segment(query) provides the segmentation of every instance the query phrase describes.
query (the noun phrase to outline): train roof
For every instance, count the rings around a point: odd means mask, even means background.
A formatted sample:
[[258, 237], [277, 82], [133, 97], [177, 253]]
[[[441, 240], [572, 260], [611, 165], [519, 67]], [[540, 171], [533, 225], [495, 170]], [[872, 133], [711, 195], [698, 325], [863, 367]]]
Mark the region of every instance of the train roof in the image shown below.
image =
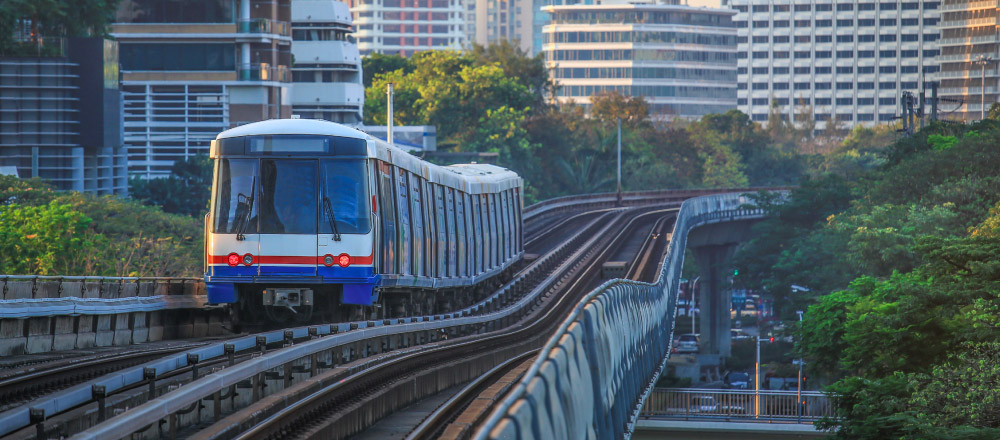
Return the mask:
[[406, 151], [359, 130], [340, 124], [322, 120], [306, 119], [273, 119], [244, 125], [221, 132], [216, 139], [221, 139], [245, 136], [299, 134], [346, 137], [366, 140], [368, 145], [368, 157], [379, 159], [418, 175], [429, 181], [458, 189], [471, 194], [487, 193], [522, 187], [521, 178], [514, 172], [499, 166], [487, 164], [464, 164], [441, 166], [427, 162], [410, 154]]

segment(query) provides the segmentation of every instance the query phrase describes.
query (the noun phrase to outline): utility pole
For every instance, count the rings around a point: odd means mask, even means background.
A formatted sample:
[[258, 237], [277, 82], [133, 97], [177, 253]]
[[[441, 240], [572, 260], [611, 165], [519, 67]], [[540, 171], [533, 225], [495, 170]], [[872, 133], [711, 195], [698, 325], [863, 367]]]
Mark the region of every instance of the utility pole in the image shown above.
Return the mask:
[[757, 337], [756, 351], [755, 374], [755, 380], [754, 378], [755, 386], [755, 418], [759, 418], [760, 414], [760, 384], [761, 380], [760, 375], [760, 349], [761, 339], [759, 331]]
[[931, 121], [937, 121], [938, 115], [938, 84], [936, 81], [931, 83]]
[[621, 120], [620, 116], [617, 120], [617, 202], [619, 206], [622, 204], [622, 195], [621, 172]]
[[[802, 387], [802, 367], [803, 361], [800, 356], [798, 366], [798, 389], [797, 394], [798, 422], [801, 423], [801, 419], [803, 414]], [[801, 330], [801, 324], [803, 320], [803, 311], [800, 310], [795, 312], [798, 314]]]
[[389, 83], [387, 87], [387, 143], [392, 144], [394, 139], [393, 136], [393, 83]]

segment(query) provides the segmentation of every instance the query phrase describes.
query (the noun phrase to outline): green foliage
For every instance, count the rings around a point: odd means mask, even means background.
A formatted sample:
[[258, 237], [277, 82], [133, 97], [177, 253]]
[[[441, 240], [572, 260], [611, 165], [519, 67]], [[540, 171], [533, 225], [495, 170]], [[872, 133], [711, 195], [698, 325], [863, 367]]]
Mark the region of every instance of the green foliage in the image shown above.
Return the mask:
[[958, 142], [958, 138], [954, 136], [945, 136], [934, 134], [928, 136], [928, 142], [933, 150], [946, 150], [951, 148]]
[[[85, 37], [90, 36], [107, 37], [110, 24], [113, 22], [119, 0], [6, 0], [0, 3], [0, 56], [58, 55], [45, 50], [40, 42], [42, 38], [73, 37]], [[30, 29], [31, 41], [26, 44], [14, 41], [15, 29], [26, 25]]]
[[165, 212], [188, 215], [197, 218], [202, 218], [208, 210], [213, 174], [213, 161], [206, 155], [199, 155], [187, 159], [175, 162], [171, 171], [171, 175], [165, 178], [148, 180], [137, 177], [129, 179], [131, 197], [150, 205], [160, 206]]
[[168, 214], [155, 207], [144, 206], [137, 201], [111, 196], [97, 197], [89, 194], [53, 191], [51, 186], [36, 179], [21, 180], [8, 176], [0, 176], [0, 273], [13, 274], [128, 276], [196, 276], [201, 272], [203, 247], [202, 222], [188, 216]]

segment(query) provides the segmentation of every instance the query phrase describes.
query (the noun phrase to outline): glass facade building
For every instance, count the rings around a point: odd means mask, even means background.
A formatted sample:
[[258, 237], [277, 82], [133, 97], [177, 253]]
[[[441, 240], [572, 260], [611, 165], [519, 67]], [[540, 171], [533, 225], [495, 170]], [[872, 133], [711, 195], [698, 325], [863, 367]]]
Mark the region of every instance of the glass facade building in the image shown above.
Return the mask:
[[1000, 40], [1000, 0], [945, 0], [941, 6], [941, 21], [939, 25], [941, 32], [939, 63], [941, 67], [938, 77], [940, 81], [939, 96], [943, 99], [940, 108], [947, 118], [968, 121], [979, 120], [992, 104], [1000, 101]]
[[39, 177], [52, 183], [58, 189], [88, 192], [100, 195], [111, 194], [126, 195], [128, 190], [125, 150], [122, 139], [121, 110], [122, 104], [118, 78], [118, 45], [112, 41], [95, 38], [70, 38], [49, 41], [59, 46], [57, 53], [49, 56], [0, 58], [0, 167], [14, 167], [21, 178]]
[[131, 174], [151, 178], [167, 176], [174, 162], [208, 152], [210, 142], [219, 132], [240, 124], [291, 115], [291, 0], [121, 0], [112, 32], [120, 44], [124, 116], [124, 140], [128, 150], [128, 167]]
[[737, 31], [732, 21], [733, 11], [726, 9], [697, 8], [676, 4], [577, 5], [547, 6], [542, 9], [551, 15], [550, 23], [543, 28], [543, 49], [548, 66], [558, 87], [556, 100], [563, 103], [572, 103], [589, 107], [593, 95], [614, 91], [630, 96], [643, 96], [649, 104], [651, 116], [656, 119], [697, 118], [708, 113], [721, 113], [736, 107], [736, 67]]

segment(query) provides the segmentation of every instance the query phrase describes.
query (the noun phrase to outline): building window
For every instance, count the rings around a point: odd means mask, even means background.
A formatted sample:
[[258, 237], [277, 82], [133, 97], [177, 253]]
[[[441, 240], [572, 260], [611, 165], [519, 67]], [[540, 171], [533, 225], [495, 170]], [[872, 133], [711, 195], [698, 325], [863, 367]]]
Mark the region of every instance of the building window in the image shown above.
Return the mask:
[[822, 82], [818, 82], [814, 84], [814, 89], [817, 90], [831, 90], [831, 85], [830, 83]]
[[866, 35], [858, 35], [857, 39], [859, 43], [874, 42], [875, 40], [875, 36], [873, 35], [868, 34]]
[[938, 56], [939, 52], [939, 50], [934, 49], [936, 50], [924, 50], [922, 55], [926, 58], [932, 58]]
[[764, 82], [756, 82], [758, 83], [753, 83], [753, 90], [767, 90], [768, 88], [768, 83]]
[[816, 51], [815, 54], [815, 58], [820, 59], [828, 59], [832, 57], [832, 52], [830, 51]]
[[837, 67], [836, 68], [836, 73], [839, 74], [852, 74], [854, 69], [853, 66], [839, 66]]
[[817, 35], [815, 39], [816, 43], [828, 43], [832, 42], [832, 36], [830, 35]]
[[825, 12], [832, 11], [832, 5], [830, 4], [817, 4], [815, 8], [816, 12]]
[[755, 113], [753, 116], [753, 120], [758, 122], [767, 121], [769, 116], [765, 113]]
[[925, 3], [924, 4], [924, 9], [927, 10], [935, 10], [939, 8], [940, 2], [927, 2]]
[[881, 2], [878, 9], [882, 11], [897, 10], [897, 3], [893, 2]]
[[810, 27], [811, 25], [811, 21], [809, 20], [795, 20], [794, 22], [796, 27]]
[[900, 70], [900, 72], [904, 74], [913, 73], [918, 73], [919, 69], [918, 66], [902, 66]]
[[789, 58], [789, 52], [785, 51], [775, 51], [773, 54], [773, 58], [776, 59], [785, 59]]
[[855, 6], [851, 3], [840, 3], [838, 4], [837, 5], [837, 10], [838, 12], [849, 11], [853, 11]]
[[879, 105], [888, 106], [892, 106], [896, 105], [896, 98], [894, 97], [883, 97], [879, 98]]
[[764, 44], [768, 43], [768, 36], [754, 36], [753, 39], [753, 43], [758, 44]]
[[919, 35], [915, 34], [905, 34], [901, 36], [901, 41], [906, 42], [914, 42], [919, 41]]
[[902, 3], [901, 9], [904, 10], [918, 10], [919, 8], [919, 3], [917, 2], [905, 2], [907, 3]]
[[745, 83], [738, 83], [737, 86], [737, 90], [746, 90], [747, 86], [747, 84]]
[[847, 50], [843, 51], [837, 51], [837, 57], [842, 59], [845, 58], [853, 58], [854, 54], [852, 50]]
[[852, 90], [853, 88], [853, 83], [851, 82], [837, 82], [837, 90]]
[[811, 4], [797, 4], [795, 5], [794, 6], [794, 11], [797, 12], [810, 12], [811, 10]]
[[753, 21], [753, 27], [756, 28], [765, 28], [769, 27], [769, 22], [765, 20], [755, 20], [757, 21]]
[[786, 106], [790, 103], [788, 98], [778, 98], [773, 101], [773, 102], [779, 106]]
[[790, 10], [789, 5], [773, 5], [773, 12], [787, 12]]
[[896, 85], [897, 84], [893, 81], [886, 81], [882, 82], [879, 82], [879, 88], [884, 90], [887, 89], [895, 89]]
[[123, 23], [234, 23], [233, 2], [229, 0], [122, 0], [117, 9], [117, 16], [115, 21]]
[[[874, 98], [857, 98], [857, 106], [873, 105], [874, 103]], [[860, 87], [860, 82], [859, 85]]]
[[846, 106], [853, 105], [853, 98], [847, 97], [843, 97], [845, 98], [836, 98], [835, 103], [836, 101], [836, 105], [840, 106], [841, 105]]
[[[858, 90], [874, 90], [875, 86], [874, 82], [858, 82], [857, 87]], [[860, 104], [860, 99], [859, 102]]]
[[852, 35], [838, 35], [837, 38], [837, 42], [840, 43], [850, 43], [854, 41], [854, 36]]
[[775, 90], [787, 90], [790, 88], [789, 87], [788, 83], [779, 82], [772, 84], [772, 89]]
[[783, 36], [774, 36], [773, 38], [773, 42], [776, 43], [788, 43], [789, 41], [789, 36], [785, 35]]
[[858, 66], [857, 69], [857, 73], [860, 74], [870, 74], [874, 73], [875, 68], [873, 67], [875, 66]]
[[739, 67], [737, 70], [737, 74], [740, 75], [746, 75], [747, 73], [748, 72], [746, 67]]
[[815, 98], [814, 102], [816, 106], [829, 105], [831, 104], [831, 99], [829, 98]]
[[935, 26], [939, 23], [939, 18], [923, 18], [924, 24], [924, 25], [929, 26]]
[[810, 52], [808, 51], [796, 51], [795, 50], [794, 55], [796, 59], [806, 59], [810, 58]]
[[795, 36], [795, 42], [798, 43], [811, 43], [811, 36], [809, 35], [802, 35], [800, 36]]
[[908, 81], [904, 82], [901, 82], [899, 86], [903, 89], [917, 89], [918, 87], [918, 83], [914, 81]]
[[832, 20], [815, 20], [816, 25], [815, 26], [820, 28], [827, 27], [831, 27], [832, 25]]
[[232, 71], [236, 70], [235, 59], [235, 44], [213, 43], [121, 43], [119, 47], [119, 57], [122, 71]]
[[752, 55], [754, 59], [767, 59], [769, 55], [770, 54], [766, 51], [754, 51]]
[[896, 67], [894, 66], [880, 66], [879, 69], [879, 73], [882, 74], [892, 74], [896, 73]]
[[857, 120], [860, 121], [873, 121], [874, 119], [874, 115], [872, 114], [858, 114], [857, 116]]
[[837, 26], [840, 27], [853, 27], [854, 23], [854, 19], [838, 19], [837, 22]]
[[896, 22], [897, 23], [895, 18], [884, 18], [879, 20], [880, 27], [881, 26], [896, 26]]
[[803, 66], [805, 67], [795, 67], [793, 72], [797, 75], [804, 74], [810, 74], [811, 72], [811, 68], [807, 66]]
[[829, 74], [831, 73], [831, 69], [828, 65], [824, 67], [816, 67], [815, 69], [815, 73], [818, 74]]
[[773, 26], [773, 27], [778, 28], [785, 28], [789, 27], [789, 21], [787, 20], [775, 20]]
[[879, 121], [882, 122], [886, 122], [891, 121], [895, 119], [895, 117], [894, 113], [882, 113], [880, 114], [879, 115]]
[[895, 50], [880, 50], [879, 53], [880, 58], [895, 58], [897, 55], [897, 51]]
[[764, 106], [768, 105], [768, 99], [766, 98], [756, 98], [752, 99], [752, 104], [756, 106]]
[[768, 12], [768, 6], [766, 5], [754, 5], [752, 8], [753, 12], [758, 13], [764, 13]]
[[924, 34], [923, 37], [923, 41], [926, 42], [932, 42], [937, 40], [939, 36], [938, 34]]
[[904, 26], [915, 26], [919, 25], [919, 20], [915, 18], [903, 18], [905, 19], [901, 19], [901, 25]]
[[858, 6], [858, 10], [861, 11], [871, 11], [875, 10], [875, 4], [873, 3], [859, 3]]
[[939, 66], [924, 66], [923, 70], [925, 74], [926, 73], [935, 73], [939, 71]]
[[879, 41], [882, 42], [895, 42], [897, 39], [895, 34], [883, 34], [879, 36]]
[[737, 43], [740, 44], [744, 44], [748, 42], [748, 40], [746, 36], [741, 36], [737, 37]]
[[[875, 20], [873, 19], [858, 19], [857, 23], [859, 27], [870, 27], [875, 25]], [[858, 6], [862, 6], [864, 5], [860, 5]]]
[[794, 89], [797, 90], [809, 90], [811, 85], [810, 83], [806, 82], [796, 82], [794, 85]]
[[758, 74], [763, 75], [769, 74], [768, 73], [768, 68], [766, 67], [754, 67], [752, 70], [753, 74], [758, 75]]
[[740, 106], [745, 106], [747, 103], [747, 99], [745, 98], [738, 98], [737, 101], [737, 105]]
[[837, 116], [838, 120], [843, 121], [853, 121], [853, 114], [838, 114]]
[[774, 75], [786, 74], [790, 73], [789, 72], [789, 68], [787, 67], [773, 67], [772, 70]]

